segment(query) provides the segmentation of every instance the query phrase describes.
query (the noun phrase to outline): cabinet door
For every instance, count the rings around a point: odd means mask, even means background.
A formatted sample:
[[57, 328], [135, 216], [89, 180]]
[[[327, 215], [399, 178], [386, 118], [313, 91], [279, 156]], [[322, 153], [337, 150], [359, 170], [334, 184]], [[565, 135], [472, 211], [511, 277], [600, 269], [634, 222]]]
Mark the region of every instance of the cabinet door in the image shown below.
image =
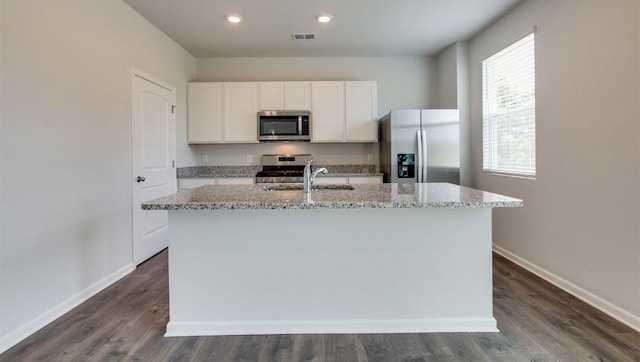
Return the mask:
[[304, 110], [311, 111], [311, 82], [285, 82], [284, 85], [284, 109], [289, 110]]
[[179, 183], [179, 188], [182, 189], [190, 189], [206, 185], [213, 185], [217, 183], [217, 182], [216, 178], [180, 178], [182, 179], [178, 179]]
[[344, 82], [312, 82], [312, 142], [342, 142], [344, 131], [344, 120], [345, 114], [344, 109], [345, 105], [344, 90]]
[[345, 141], [360, 142], [376, 142], [378, 138], [377, 107], [377, 83], [372, 81], [365, 81], [361, 82], [346, 82], [345, 87]]
[[349, 184], [379, 184], [383, 183], [382, 176], [351, 176], [353, 177], [349, 177]]
[[248, 184], [254, 184], [256, 180], [252, 177], [225, 177], [223, 178], [218, 178], [217, 183], [221, 185], [229, 185]]
[[314, 184], [348, 184], [348, 178], [346, 177], [330, 176], [319, 176], [314, 180]]
[[247, 143], [257, 143], [257, 114], [258, 110], [257, 97], [257, 83], [224, 83], [224, 138], [225, 142]]
[[281, 82], [260, 82], [259, 85], [259, 99], [260, 97], [259, 106], [259, 110], [280, 110], [285, 109], [285, 83]]
[[222, 127], [222, 85], [219, 83], [188, 83], [188, 113], [187, 122], [188, 134], [187, 139], [188, 143], [210, 143], [221, 142], [223, 134]]

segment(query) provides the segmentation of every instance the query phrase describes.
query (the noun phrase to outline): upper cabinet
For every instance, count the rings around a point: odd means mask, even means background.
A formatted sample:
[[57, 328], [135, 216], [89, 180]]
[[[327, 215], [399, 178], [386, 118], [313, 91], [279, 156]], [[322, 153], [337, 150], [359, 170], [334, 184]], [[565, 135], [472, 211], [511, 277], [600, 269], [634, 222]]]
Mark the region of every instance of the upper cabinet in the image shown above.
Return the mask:
[[284, 88], [285, 110], [304, 110], [311, 111], [311, 82], [284, 82]]
[[312, 89], [312, 142], [377, 142], [378, 135], [377, 112], [377, 83], [373, 81], [350, 81], [348, 82], [313, 82]]
[[221, 83], [211, 83], [205, 82], [201, 83], [188, 83], [188, 143], [215, 143], [223, 141], [223, 133], [222, 128], [223, 124], [222, 101], [223, 97], [222, 93], [223, 87]]
[[257, 100], [257, 83], [224, 83], [224, 106], [223, 110], [224, 118], [224, 141], [236, 143], [258, 143], [257, 130], [257, 112], [259, 111]]
[[197, 82], [188, 84], [188, 143], [257, 143], [257, 130], [258, 94], [257, 84], [252, 82], [232, 83]]
[[259, 90], [259, 96], [260, 100], [259, 105], [259, 110], [311, 110], [311, 82], [258, 82]]
[[259, 110], [284, 110], [284, 82], [260, 82], [259, 85]]
[[312, 142], [376, 142], [378, 134], [377, 113], [377, 83], [373, 81], [348, 81], [302, 82], [196, 82], [188, 84], [188, 143], [257, 143], [257, 112], [261, 110], [311, 110], [312, 128]]
[[345, 82], [313, 82], [312, 87], [312, 142], [342, 142], [344, 139], [345, 105], [345, 99], [344, 95], [345, 87]]
[[347, 82], [345, 85], [345, 141], [358, 142], [376, 142], [378, 138], [377, 107], [377, 82], [367, 81], [365, 82]]

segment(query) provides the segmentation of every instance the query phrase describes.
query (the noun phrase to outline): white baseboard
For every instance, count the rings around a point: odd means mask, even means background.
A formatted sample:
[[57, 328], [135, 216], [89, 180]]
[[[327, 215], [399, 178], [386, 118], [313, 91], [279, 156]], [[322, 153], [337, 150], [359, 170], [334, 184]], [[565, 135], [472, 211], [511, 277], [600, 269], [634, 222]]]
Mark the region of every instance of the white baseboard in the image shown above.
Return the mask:
[[619, 307], [596, 295], [524, 259], [497, 245], [493, 245], [493, 251], [502, 256], [565, 291], [569, 293], [624, 324], [640, 332], [640, 317], [624, 309]]
[[461, 318], [382, 320], [322, 320], [268, 321], [240, 321], [182, 322], [170, 321], [167, 326], [165, 337], [192, 336], [235, 335], [288, 334], [344, 334], [387, 333], [474, 332], [498, 332], [496, 320], [492, 317], [486, 318]]
[[54, 307], [46, 311], [30, 321], [0, 337], [0, 353], [4, 352], [37, 331], [74, 308], [131, 272], [136, 269], [133, 264], [129, 264], [124, 267], [107, 276], [101, 280], [93, 284]]

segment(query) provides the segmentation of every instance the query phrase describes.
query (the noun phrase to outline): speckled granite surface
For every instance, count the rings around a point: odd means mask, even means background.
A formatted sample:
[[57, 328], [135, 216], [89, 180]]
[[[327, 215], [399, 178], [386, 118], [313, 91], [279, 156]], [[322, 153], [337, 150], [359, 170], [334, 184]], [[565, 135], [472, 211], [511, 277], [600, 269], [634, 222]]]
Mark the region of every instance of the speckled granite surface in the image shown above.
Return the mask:
[[210, 177], [254, 177], [257, 171], [261, 170], [261, 166], [196, 166], [190, 167], [177, 168], [177, 178], [187, 178]]
[[[195, 166], [189, 167], [177, 168], [177, 178], [184, 178], [217, 177], [254, 177], [256, 173], [263, 168], [260, 166]], [[375, 173], [376, 169], [375, 165], [317, 165], [313, 164], [314, 169], [321, 167], [326, 167], [330, 174], [324, 174], [319, 176], [347, 177], [364, 176], [381, 176], [383, 173]]]
[[259, 184], [255, 185], [210, 185], [181, 191], [176, 194], [141, 204], [142, 208], [148, 210], [190, 210], [223, 209], [315, 209], [319, 208], [338, 209], [371, 208], [474, 208], [523, 207], [523, 202], [518, 199], [446, 183], [426, 183], [424, 184], [390, 184], [354, 185], [354, 190], [328, 189], [315, 190], [306, 195], [302, 190], [286, 190], [268, 191], [264, 189], [274, 185]]
[[319, 174], [319, 177], [343, 177], [374, 176], [382, 176], [382, 173], [376, 173], [376, 169], [375, 165], [314, 165], [314, 170], [320, 167], [324, 167], [328, 170], [328, 174]]

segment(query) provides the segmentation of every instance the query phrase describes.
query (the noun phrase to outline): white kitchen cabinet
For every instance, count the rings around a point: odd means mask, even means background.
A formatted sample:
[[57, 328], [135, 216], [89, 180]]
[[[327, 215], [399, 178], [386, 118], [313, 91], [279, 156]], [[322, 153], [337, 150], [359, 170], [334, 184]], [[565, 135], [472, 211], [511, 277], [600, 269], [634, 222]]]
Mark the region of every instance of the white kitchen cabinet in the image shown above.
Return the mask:
[[222, 178], [218, 178], [217, 180], [217, 184], [222, 185], [231, 185], [250, 184], [254, 184], [255, 182], [255, 178], [253, 177], [224, 177]]
[[344, 95], [345, 87], [345, 82], [312, 82], [312, 142], [342, 142], [344, 139], [345, 107], [345, 99]]
[[258, 103], [257, 96], [258, 92], [257, 83], [240, 82], [234, 83], [224, 83], [223, 111], [224, 119], [224, 141], [234, 143], [258, 143], [257, 134], [257, 121]]
[[376, 142], [378, 137], [377, 108], [377, 83], [373, 81], [348, 81], [302, 82], [231, 82], [223, 83], [201, 82], [188, 84], [188, 143], [257, 143], [257, 111], [262, 110], [310, 110], [312, 114], [312, 142], [324, 143], [341, 142]]
[[209, 185], [213, 185], [220, 184], [218, 185], [249, 184], [254, 184], [255, 182], [254, 177], [201, 177], [199, 178], [182, 178], [178, 179], [179, 183], [179, 189], [190, 189], [202, 186]]
[[383, 183], [383, 179], [381, 175], [378, 175], [374, 176], [350, 176], [348, 179], [349, 184], [379, 184]]
[[313, 182], [313, 184], [319, 185], [320, 184], [348, 184], [348, 177], [330, 176], [320, 176], [316, 178], [315, 178]]
[[218, 83], [213, 83], [204, 82], [200, 83], [189, 83], [188, 86], [188, 143], [214, 143], [223, 141], [223, 120], [222, 107], [223, 91], [222, 84]]
[[382, 176], [378, 175], [373, 176], [319, 176], [314, 180], [313, 184], [379, 184], [383, 183]]
[[211, 185], [216, 184], [216, 178], [212, 177], [210, 178], [201, 178], [178, 178], [179, 189], [190, 189], [206, 185]]
[[311, 111], [311, 82], [284, 82], [284, 110], [304, 110]]
[[259, 110], [311, 110], [311, 82], [259, 82]]
[[257, 143], [257, 114], [258, 110], [257, 97], [257, 83], [226, 83], [199, 82], [188, 84], [188, 143], [194, 144], [201, 143]]
[[354, 81], [345, 83], [345, 141], [356, 142], [377, 142], [378, 138], [377, 105], [377, 83], [374, 81]]
[[259, 85], [259, 110], [283, 110], [285, 106], [285, 87], [283, 82], [260, 82]]
[[377, 83], [373, 81], [351, 81], [347, 82], [312, 82], [312, 109], [313, 123], [312, 142], [376, 142], [378, 138], [377, 107]]

